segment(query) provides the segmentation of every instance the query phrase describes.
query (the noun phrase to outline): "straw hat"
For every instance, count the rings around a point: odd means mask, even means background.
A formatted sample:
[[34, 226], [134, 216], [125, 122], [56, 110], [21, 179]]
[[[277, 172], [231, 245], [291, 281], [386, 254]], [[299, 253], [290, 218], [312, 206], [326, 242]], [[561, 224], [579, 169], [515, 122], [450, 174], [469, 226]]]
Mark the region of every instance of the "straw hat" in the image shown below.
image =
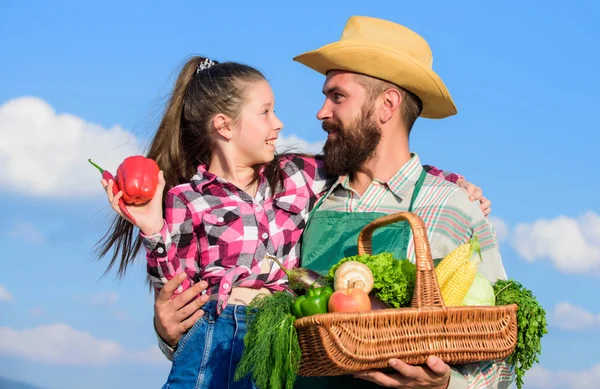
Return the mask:
[[364, 74], [393, 83], [410, 91], [420, 98], [423, 104], [422, 118], [442, 118], [454, 115], [457, 111], [449, 92], [440, 78], [432, 69], [432, 53], [428, 44], [420, 35], [401, 25], [377, 18], [360, 16], [351, 16], [347, 22], [340, 40], [317, 49], [294, 57], [295, 61], [299, 62], [325, 75], [329, 70], [341, 70]]

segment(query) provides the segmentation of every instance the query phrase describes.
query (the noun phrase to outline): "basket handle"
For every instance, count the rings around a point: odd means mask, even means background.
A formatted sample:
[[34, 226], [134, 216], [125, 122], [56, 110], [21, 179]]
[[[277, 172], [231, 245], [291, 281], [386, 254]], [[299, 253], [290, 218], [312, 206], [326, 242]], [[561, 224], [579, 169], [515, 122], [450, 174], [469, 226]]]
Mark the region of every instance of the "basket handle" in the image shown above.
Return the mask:
[[358, 255], [367, 254], [372, 254], [372, 237], [375, 230], [381, 227], [401, 221], [407, 221], [412, 229], [415, 251], [417, 272], [416, 273], [416, 282], [413, 296], [411, 306], [418, 308], [429, 306], [435, 306], [442, 307], [444, 306], [436, 276], [435, 269], [427, 236], [426, 228], [423, 220], [416, 214], [409, 212], [399, 212], [378, 218], [367, 225], [362, 229], [358, 237]]

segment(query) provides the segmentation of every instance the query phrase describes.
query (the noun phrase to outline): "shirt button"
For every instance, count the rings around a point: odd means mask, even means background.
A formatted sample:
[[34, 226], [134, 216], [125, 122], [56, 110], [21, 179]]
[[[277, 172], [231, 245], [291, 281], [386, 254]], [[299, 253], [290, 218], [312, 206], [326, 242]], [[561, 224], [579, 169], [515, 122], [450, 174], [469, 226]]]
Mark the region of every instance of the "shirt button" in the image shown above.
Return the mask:
[[223, 217], [219, 217], [217, 220], [219, 221], [217, 222], [223, 222], [224, 220], [224, 218]]
[[268, 237], [268, 235], [266, 232], [262, 234], [262, 238], [265, 239], [269, 238]]
[[260, 212], [262, 211], [262, 207], [259, 205], [257, 206], [256, 206], [255, 210], [256, 212]]
[[229, 290], [229, 285], [230, 284], [227, 283], [223, 284], [223, 289], [227, 290], [228, 288]]
[[160, 248], [157, 248], [157, 252], [160, 254], [161, 254], [165, 251], [164, 250], [162, 247], [158, 247]]

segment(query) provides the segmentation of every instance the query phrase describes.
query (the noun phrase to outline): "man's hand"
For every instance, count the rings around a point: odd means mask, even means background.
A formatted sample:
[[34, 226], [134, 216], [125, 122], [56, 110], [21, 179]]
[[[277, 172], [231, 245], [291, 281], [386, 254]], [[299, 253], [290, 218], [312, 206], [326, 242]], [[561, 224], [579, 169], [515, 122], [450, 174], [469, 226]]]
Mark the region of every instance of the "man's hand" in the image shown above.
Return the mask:
[[411, 388], [446, 389], [448, 386], [450, 378], [450, 367], [438, 358], [430, 356], [427, 360], [425, 367], [409, 365], [397, 359], [391, 359], [389, 362], [390, 366], [398, 372], [398, 374], [388, 374], [376, 371], [369, 371], [356, 374], [355, 377], [373, 382], [384, 387], [413, 389]]
[[155, 298], [154, 311], [154, 320], [157, 332], [164, 341], [173, 347], [177, 345], [182, 336], [193, 326], [196, 321], [204, 315], [204, 311], [200, 309], [208, 300], [208, 296], [203, 295], [190, 302], [195, 297], [208, 287], [205, 281], [195, 284], [191, 287], [172, 300], [171, 297], [173, 293], [187, 277], [185, 273], [181, 273], [166, 283], [159, 293]]
[[469, 182], [464, 179], [460, 179], [455, 182], [458, 186], [466, 190], [467, 194], [469, 195], [469, 199], [472, 201], [478, 200], [481, 204], [480, 206], [482, 211], [486, 217], [491, 213], [491, 201], [483, 196], [481, 188]]

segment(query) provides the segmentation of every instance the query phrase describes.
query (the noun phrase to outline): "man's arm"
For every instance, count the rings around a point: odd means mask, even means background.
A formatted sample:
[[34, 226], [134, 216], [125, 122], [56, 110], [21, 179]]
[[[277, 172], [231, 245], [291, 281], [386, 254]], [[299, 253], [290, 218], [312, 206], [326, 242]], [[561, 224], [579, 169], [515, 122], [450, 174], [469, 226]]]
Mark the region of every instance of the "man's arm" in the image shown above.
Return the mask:
[[200, 308], [208, 301], [208, 296], [202, 293], [207, 287], [205, 280], [195, 284], [176, 297], [172, 299], [172, 295], [186, 278], [185, 273], [181, 273], [167, 282], [159, 293], [155, 294], [154, 315], [154, 327], [157, 337], [159, 347], [167, 359], [172, 360], [173, 355], [181, 337], [204, 315], [204, 311]]
[[467, 384], [466, 389], [507, 389], [511, 386], [515, 379], [515, 375], [514, 366], [508, 363], [506, 359], [504, 360], [488, 361], [468, 364], [454, 367], [465, 377]]

